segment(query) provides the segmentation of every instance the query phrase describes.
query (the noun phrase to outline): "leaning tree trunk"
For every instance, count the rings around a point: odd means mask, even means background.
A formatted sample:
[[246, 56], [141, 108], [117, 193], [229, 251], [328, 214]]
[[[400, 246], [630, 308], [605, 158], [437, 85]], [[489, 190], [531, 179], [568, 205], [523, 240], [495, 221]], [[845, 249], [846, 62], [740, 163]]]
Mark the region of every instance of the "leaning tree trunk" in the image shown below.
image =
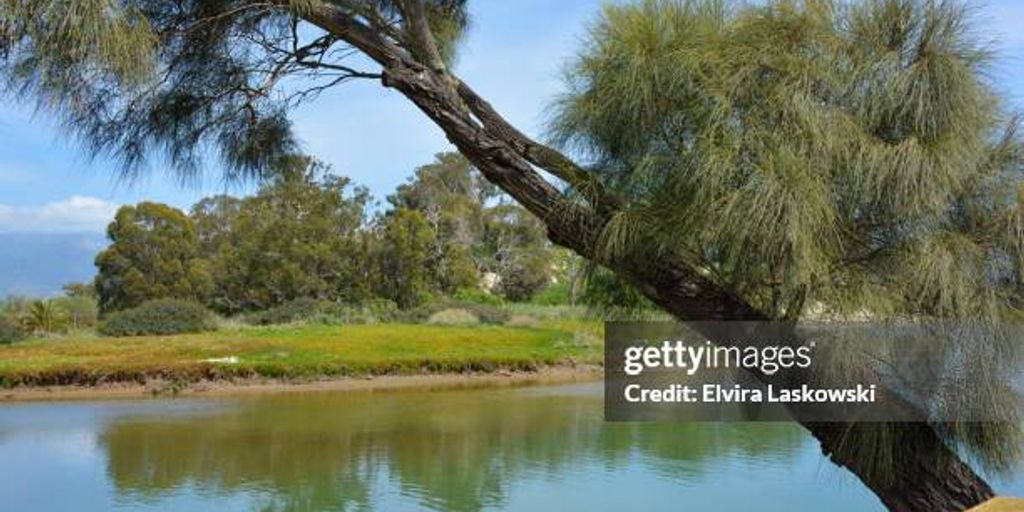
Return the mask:
[[[395, 41], [340, 6], [326, 2], [317, 3], [303, 11], [303, 18], [352, 45], [383, 67], [383, 85], [402, 93], [443, 130], [447, 137], [482, 174], [545, 223], [551, 240], [591, 260], [601, 263], [627, 279], [656, 304], [683, 322], [706, 321], [770, 321], [753, 307], [682, 262], [666, 258], [608, 260], [597, 249], [601, 231], [617, 210], [616, 200], [601, 189], [600, 182], [563, 155], [527, 137], [506, 122], [488, 103], [444, 68], [423, 17], [420, 0], [406, 0], [404, 15], [413, 18], [408, 26], [412, 32], [411, 42]], [[881, 425], [861, 424], [809, 423], [803, 425], [818, 439], [824, 452], [832, 462], [851, 471], [894, 512], [960, 512], [992, 497], [992, 489], [944, 443], [932, 426], [921, 423], [888, 424], [887, 428], [900, 440], [887, 448], [894, 459], [885, 473], [874, 471], [871, 460], [856, 443], [846, 443], [850, 436]], [[575, 193], [567, 196], [539, 173], [539, 168], [570, 184]], [[410, 51], [409, 44], [417, 45], [416, 51]], [[279, 4], [288, 4], [283, 0], [271, 0]]]
[[[833, 463], [850, 471], [893, 512], [961, 512], [991, 499], [995, 495], [989, 484], [961, 459], [943, 440], [932, 425], [921, 422], [877, 423], [828, 423], [802, 422], [803, 426], [819, 441], [823, 453]], [[698, 320], [737, 321], [766, 321], [765, 317], [738, 298], [716, 287], [684, 266], [665, 265], [662, 260], [619, 262], [618, 270], [658, 305], [684, 322]], [[850, 440], [869, 439], [881, 429], [886, 429], [885, 446], [865, 446]], [[879, 394], [889, 394], [884, 401], [895, 406], [903, 402], [886, 389], [880, 387]], [[888, 461], [882, 468], [875, 463], [883, 456]]]
[[[849, 470], [877, 495], [890, 511], [897, 512], [917, 512], [926, 511], [945, 512], [962, 511], [973, 507], [993, 497], [993, 492], [989, 485], [951, 451], [929, 425], [920, 423], [880, 424], [863, 423], [859, 424], [811, 423], [804, 425], [821, 444], [823, 452], [834, 463]], [[897, 458], [889, 474], [873, 476], [873, 472], [865, 466], [865, 459], [857, 451], [842, 441], [855, 433], [852, 429], [894, 428], [895, 426], [899, 446], [894, 454]]]

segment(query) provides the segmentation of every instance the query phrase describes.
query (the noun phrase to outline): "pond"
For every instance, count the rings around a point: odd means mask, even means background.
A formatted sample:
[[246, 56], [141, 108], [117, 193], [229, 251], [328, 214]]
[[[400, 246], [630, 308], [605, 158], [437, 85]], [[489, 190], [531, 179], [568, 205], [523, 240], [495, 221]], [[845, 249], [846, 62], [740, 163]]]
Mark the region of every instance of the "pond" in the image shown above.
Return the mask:
[[[880, 503], [851, 476], [827, 463], [807, 433], [793, 424], [605, 424], [599, 383], [501, 389], [290, 393], [237, 398], [47, 403], [0, 405], [0, 502], [5, 510], [169, 510], [173, 511], [436, 510], [466, 511], [485, 510], [658, 510], [773, 511], [820, 510], [827, 505], [829, 512], [882, 510]], [[1001, 491], [1024, 496], [1024, 478], [997, 483]]]

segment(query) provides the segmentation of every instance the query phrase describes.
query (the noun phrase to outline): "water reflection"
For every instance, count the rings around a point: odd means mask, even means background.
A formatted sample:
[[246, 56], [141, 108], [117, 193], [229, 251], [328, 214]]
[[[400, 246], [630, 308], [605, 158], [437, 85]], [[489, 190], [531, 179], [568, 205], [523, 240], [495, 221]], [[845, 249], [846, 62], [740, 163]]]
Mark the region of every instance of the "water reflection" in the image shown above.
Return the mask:
[[495, 390], [483, 392], [382, 393], [286, 395], [247, 400], [213, 415], [189, 415], [169, 421], [166, 417], [123, 418], [108, 425], [100, 437], [100, 444], [108, 456], [108, 473], [118, 492], [140, 498], [159, 496], [184, 487], [222, 494], [259, 490], [265, 502], [259, 505], [262, 510], [360, 510], [374, 507], [375, 490], [386, 480], [422, 506], [440, 510], [471, 511], [505, 506], [512, 485], [523, 479], [564, 477], [588, 461], [611, 472], [638, 463], [664, 478], [685, 481], [695, 479], [713, 461], [735, 457], [765, 464], [792, 460], [803, 439], [802, 431], [789, 424], [714, 426], [694, 424], [643, 425], [602, 423], [601, 399], [597, 393], [538, 393], [527, 390]]
[[0, 502], [5, 510], [317, 511], [324, 510], [648, 510], [783, 511], [828, 509], [832, 512], [881, 510], [879, 503], [854, 478], [825, 462], [811, 438], [792, 424], [615, 424], [603, 422], [600, 384], [593, 385], [457, 391], [293, 394], [226, 400], [190, 400], [0, 405]]

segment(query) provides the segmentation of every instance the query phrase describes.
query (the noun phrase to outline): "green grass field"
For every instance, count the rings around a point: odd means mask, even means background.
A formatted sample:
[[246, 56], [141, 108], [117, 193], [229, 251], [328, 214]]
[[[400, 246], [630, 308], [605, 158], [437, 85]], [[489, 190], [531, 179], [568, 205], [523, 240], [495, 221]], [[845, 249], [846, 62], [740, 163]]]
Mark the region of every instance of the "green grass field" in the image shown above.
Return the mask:
[[110, 382], [143, 382], [154, 378], [186, 382], [202, 380], [256, 377], [299, 379], [339, 376], [514, 370], [530, 370], [543, 366], [570, 362], [599, 363], [602, 357], [601, 324], [583, 320], [544, 320], [535, 328], [495, 326], [456, 327], [404, 324], [356, 325], [306, 325], [266, 327], [235, 327], [204, 334], [126, 338], [98, 338], [86, 335], [27, 341], [0, 347], [0, 386], [92, 385]]

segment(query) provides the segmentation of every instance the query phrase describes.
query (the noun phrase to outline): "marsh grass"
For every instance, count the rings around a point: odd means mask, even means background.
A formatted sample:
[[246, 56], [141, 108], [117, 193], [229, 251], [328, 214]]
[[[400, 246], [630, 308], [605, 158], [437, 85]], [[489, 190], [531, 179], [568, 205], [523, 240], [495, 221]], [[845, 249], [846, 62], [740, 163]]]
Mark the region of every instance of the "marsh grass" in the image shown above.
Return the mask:
[[149, 336], [112, 339], [73, 335], [57, 340], [35, 339], [0, 347], [0, 386], [93, 385], [117, 382], [143, 382], [156, 379], [179, 382], [193, 382], [205, 379], [271, 378], [305, 380], [324, 377], [461, 372], [485, 372], [501, 370], [534, 370], [542, 366], [566, 363], [600, 363], [601, 343], [580, 345], [565, 342], [579, 332], [598, 333], [601, 325], [595, 321], [564, 319], [541, 322], [537, 327], [477, 326], [445, 326], [398, 324], [354, 325], [293, 325], [258, 327], [228, 327], [216, 332], [170, 336]]

